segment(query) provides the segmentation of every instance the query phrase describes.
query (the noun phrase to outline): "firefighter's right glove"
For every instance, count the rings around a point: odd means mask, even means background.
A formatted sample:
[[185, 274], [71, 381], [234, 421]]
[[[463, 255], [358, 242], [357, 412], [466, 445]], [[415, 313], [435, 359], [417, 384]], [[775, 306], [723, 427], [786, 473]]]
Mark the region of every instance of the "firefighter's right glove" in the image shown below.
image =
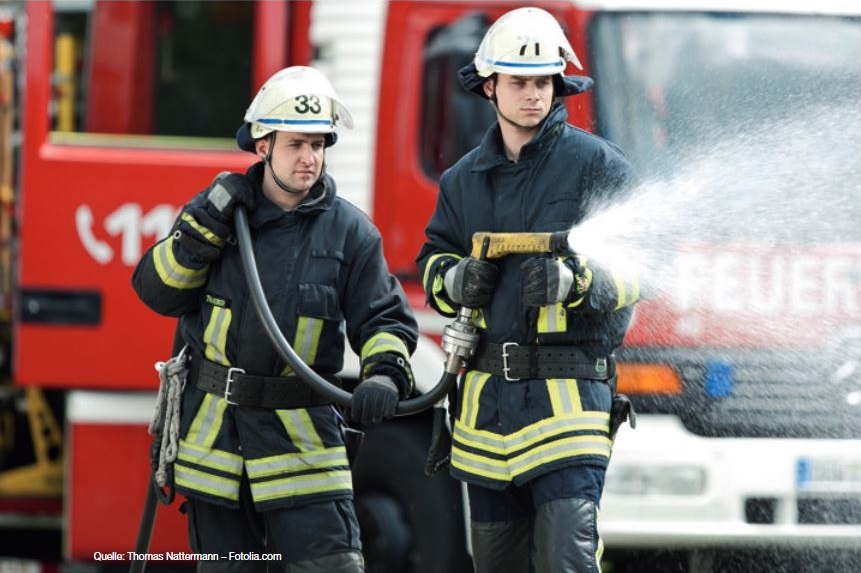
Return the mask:
[[222, 172], [213, 181], [210, 186], [193, 199], [184, 209], [174, 233], [175, 238], [193, 258], [201, 263], [209, 263], [220, 258], [224, 247], [232, 241], [234, 227], [232, 218], [237, 204], [241, 204], [250, 210], [255, 208], [254, 189], [245, 174]]
[[491, 300], [496, 284], [499, 272], [498, 267], [490, 262], [472, 257], [466, 257], [445, 272], [443, 279], [445, 289], [448, 296], [454, 303], [469, 308], [480, 308], [486, 306]]
[[372, 426], [381, 423], [384, 419], [391, 418], [395, 414], [399, 398], [398, 387], [389, 376], [381, 375], [374, 375], [364, 380], [357, 386], [352, 395], [350, 408], [352, 420], [364, 426]]
[[217, 221], [225, 225], [231, 224], [236, 205], [240, 204], [250, 211], [256, 207], [254, 190], [247, 176], [241, 173], [221, 172], [215, 178], [209, 187], [206, 194], [206, 209]]

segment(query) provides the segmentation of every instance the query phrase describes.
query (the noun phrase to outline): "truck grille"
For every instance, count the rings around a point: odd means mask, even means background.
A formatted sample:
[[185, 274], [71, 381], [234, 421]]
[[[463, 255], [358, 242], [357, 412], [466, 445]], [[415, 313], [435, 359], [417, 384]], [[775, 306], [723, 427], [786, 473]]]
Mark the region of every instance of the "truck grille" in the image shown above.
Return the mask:
[[743, 350], [738, 352], [695, 350], [632, 349], [624, 348], [616, 354], [620, 361], [663, 363], [673, 365], [683, 379], [684, 393], [681, 398], [633, 396], [635, 404], [641, 412], [676, 413], [690, 432], [706, 437], [782, 438], [861, 438], [861, 405], [851, 403], [851, 393], [861, 391], [861, 376], [837, 381], [832, 378], [841, 363], [832, 365], [820, 355], [806, 355], [793, 351], [780, 352]]

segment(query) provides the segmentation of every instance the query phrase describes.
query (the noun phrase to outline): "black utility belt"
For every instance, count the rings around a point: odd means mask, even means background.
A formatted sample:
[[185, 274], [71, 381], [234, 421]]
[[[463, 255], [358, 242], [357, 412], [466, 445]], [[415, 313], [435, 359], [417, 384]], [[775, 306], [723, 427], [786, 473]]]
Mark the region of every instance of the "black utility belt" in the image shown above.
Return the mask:
[[613, 356], [591, 357], [578, 347], [522, 345], [511, 343], [498, 344], [482, 342], [478, 347], [474, 356], [468, 360], [470, 369], [505, 377], [508, 381], [517, 381], [523, 379], [578, 378], [598, 380], [610, 380], [615, 374], [615, 360]]
[[[281, 377], [250, 375], [240, 368], [222, 366], [198, 356], [192, 356], [190, 359], [188, 379], [198, 388], [211, 394], [222, 397], [230, 404], [242, 406], [251, 406], [276, 409], [292, 409], [332, 404], [332, 401], [319, 394], [299, 378], [295, 376]], [[336, 377], [328, 377], [331, 381], [337, 383]]]

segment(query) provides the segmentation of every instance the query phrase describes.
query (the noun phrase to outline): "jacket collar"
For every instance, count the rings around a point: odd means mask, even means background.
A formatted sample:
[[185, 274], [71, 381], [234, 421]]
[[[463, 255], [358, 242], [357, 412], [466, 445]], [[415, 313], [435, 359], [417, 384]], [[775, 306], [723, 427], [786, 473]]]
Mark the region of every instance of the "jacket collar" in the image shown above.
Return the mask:
[[[534, 138], [524, 145], [521, 151], [519, 162], [528, 160], [542, 152], [557, 136], [562, 125], [566, 121], [568, 116], [566, 107], [561, 102], [556, 102], [543, 122]], [[498, 121], [486, 131], [486, 132], [479, 146], [477, 155], [471, 169], [475, 172], [486, 171], [510, 162], [505, 155]]]
[[[282, 217], [288, 213], [264, 196], [262, 189], [262, 183], [265, 167], [262, 162], [257, 162], [248, 169], [246, 173], [254, 184], [257, 203], [257, 208], [249, 214], [249, 223], [256, 228]], [[335, 182], [328, 174], [324, 173], [322, 177], [313, 185], [309, 193], [292, 213], [299, 213], [303, 215], [313, 216], [329, 209], [333, 204], [337, 194]]]

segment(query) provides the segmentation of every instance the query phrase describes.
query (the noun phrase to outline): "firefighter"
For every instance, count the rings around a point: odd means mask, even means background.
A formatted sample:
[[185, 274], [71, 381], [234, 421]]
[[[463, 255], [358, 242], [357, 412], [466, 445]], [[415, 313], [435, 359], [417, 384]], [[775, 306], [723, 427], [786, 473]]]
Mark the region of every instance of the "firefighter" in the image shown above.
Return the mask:
[[[222, 173], [183, 207], [170, 235], [156, 244], [139, 261], [132, 282], [142, 301], [161, 315], [176, 316], [191, 357], [182, 399], [178, 456], [174, 468], [176, 489], [188, 499], [188, 527], [191, 546], [196, 553], [282, 554], [281, 570], [300, 572], [355, 572], [364, 570], [341, 412], [297, 377], [275, 351], [251, 302], [234, 235], [233, 214], [238, 204], [246, 208], [262, 285], [280, 328], [300, 358], [320, 375], [333, 380], [342, 367], [345, 338], [361, 359], [361, 378], [349, 408], [352, 419], [368, 426], [394, 415], [398, 400], [409, 396], [414, 386], [409, 360], [417, 341], [417, 325], [402, 288], [385, 266], [379, 231], [362, 211], [337, 195], [335, 181], [325, 170], [325, 149], [336, 142], [338, 126], [352, 127], [352, 118], [324, 75], [311, 67], [297, 66], [280, 70], [264, 84], [252, 102], [237, 133], [237, 145], [260, 159], [244, 173]], [[264, 571], [266, 562], [244, 561], [200, 561], [199, 571]]]
[[593, 82], [586, 76], [564, 76], [567, 63], [582, 67], [556, 19], [542, 9], [527, 7], [505, 13], [488, 29], [471, 64], [458, 71], [463, 88], [489, 101], [498, 117], [478, 145], [442, 175], [436, 209], [426, 228], [426, 241], [417, 257], [429, 305], [445, 316], [454, 316], [461, 305], [471, 309], [481, 340], [463, 375], [452, 432], [451, 475], [468, 484], [473, 556], [476, 572], [599, 572], [602, 547], [596, 523], [612, 443], [610, 413], [615, 390], [614, 350], [622, 343], [638, 293], [637, 279], [576, 256], [515, 255], [490, 261], [469, 255], [474, 232], [564, 232], [584, 218], [589, 207], [629, 190], [635, 173], [616, 145], [566, 123], [567, 111], [560, 98], [585, 92]]

